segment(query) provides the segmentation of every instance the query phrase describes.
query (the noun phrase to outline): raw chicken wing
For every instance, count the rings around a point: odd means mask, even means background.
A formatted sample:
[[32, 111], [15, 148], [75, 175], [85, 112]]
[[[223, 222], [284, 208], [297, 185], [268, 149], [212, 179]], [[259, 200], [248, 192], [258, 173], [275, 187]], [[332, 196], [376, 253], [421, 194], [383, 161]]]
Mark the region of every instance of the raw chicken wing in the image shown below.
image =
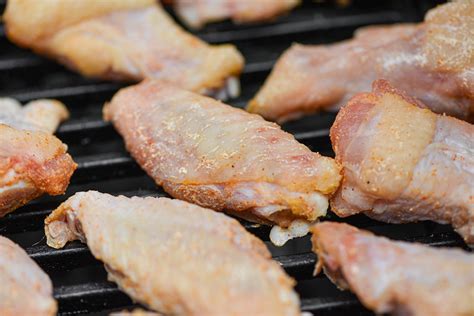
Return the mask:
[[342, 223], [323, 222], [312, 227], [313, 250], [318, 254], [317, 273], [323, 268], [327, 276], [342, 289], [349, 289], [354, 292], [365, 306], [378, 314], [422, 316], [461, 316], [474, 315], [474, 255], [458, 249], [440, 248], [432, 248], [421, 244], [392, 241], [386, 238], [374, 236], [373, 234]]
[[326, 214], [328, 196], [337, 189], [341, 177], [339, 166], [331, 159], [312, 152], [305, 146], [297, 142], [293, 136], [281, 130], [278, 125], [265, 121], [260, 117], [221, 103], [215, 100], [154, 81], [146, 81], [138, 85], [120, 90], [103, 110], [105, 119], [111, 121], [125, 140], [127, 149], [147, 173], [172, 196], [216, 210], [229, 212], [250, 220], [268, 224], [276, 224], [284, 228], [290, 227], [290, 233], [276, 226], [271, 237], [276, 244], [283, 244], [286, 240], [277, 240], [279, 236], [288, 234], [305, 235], [309, 228], [305, 223]]
[[299, 4], [301, 0], [201, 0], [197, 1], [193, 0], [173, 0], [174, 8], [177, 14], [183, 21], [187, 25], [193, 28], [201, 28], [206, 23], [228, 19], [232, 19], [235, 23], [244, 23], [264, 21], [274, 18], [289, 11]]
[[469, 121], [474, 119], [474, 33], [474, 0], [461, 0], [442, 5], [428, 12], [424, 23], [417, 25], [403, 24], [391, 26], [373, 26], [358, 30], [353, 39], [330, 45], [306, 46], [296, 44], [286, 51], [277, 63], [264, 85], [247, 107], [248, 111], [259, 114], [268, 119], [281, 122], [321, 110], [337, 110], [355, 94], [361, 91], [367, 91], [375, 79], [388, 79], [395, 87], [406, 91], [411, 95], [419, 99], [435, 113], [444, 113]]
[[31, 315], [38, 316], [51, 316], [56, 315], [57, 308], [57, 304], [53, 297], [53, 287], [50, 279], [30, 257], [26, 253], [22, 248], [7, 238], [0, 236], [0, 315], [5, 316]]
[[30, 102], [23, 108], [16, 100], [1, 98], [0, 103], [0, 218], [44, 193], [52, 195], [58, 195], [64, 193], [71, 177], [77, 166], [67, 152], [67, 146], [51, 134], [55, 131], [60, 122], [67, 118], [69, 114], [63, 104], [54, 100], [41, 100]]
[[109, 278], [136, 301], [154, 310], [170, 315], [299, 315], [299, 298], [293, 290], [294, 281], [286, 275], [277, 262], [273, 261], [264, 243], [249, 233], [236, 221], [223, 214], [182, 201], [163, 198], [116, 197], [98, 192], [91, 191], [74, 194], [45, 220], [45, 230], [48, 245], [55, 248], [61, 248], [69, 241], [78, 239], [86, 243], [95, 257], [105, 263]]
[[64, 105], [60, 102], [56, 100], [43, 99], [32, 101], [22, 107], [20, 103], [14, 99], [8, 98], [0, 98], [0, 124], [4, 124], [17, 129], [36, 131], [40, 131], [52, 134], [56, 131], [60, 123], [69, 118], [69, 113]]
[[343, 166], [343, 183], [331, 202], [331, 209], [340, 216], [347, 216], [358, 213], [363, 213], [378, 220], [395, 223], [430, 220], [442, 223], [450, 223], [470, 246], [474, 244], [474, 126], [470, 124], [448, 116], [438, 115], [426, 109], [421, 109], [424, 105], [418, 101], [393, 88], [385, 81], [376, 81], [372, 93], [363, 93], [356, 96], [339, 112], [330, 134], [337, 161]]
[[211, 46], [186, 32], [174, 22], [155, 0], [109, 0], [105, 1], [89, 0], [50, 0], [46, 1], [28, 0], [8, 0], [4, 18], [7, 36], [15, 43], [56, 59], [86, 76], [111, 79], [139, 81], [145, 78], [160, 79], [199, 93], [216, 95], [220, 98], [233, 97], [239, 95], [239, 83], [237, 78], [243, 68], [243, 58], [233, 45]]

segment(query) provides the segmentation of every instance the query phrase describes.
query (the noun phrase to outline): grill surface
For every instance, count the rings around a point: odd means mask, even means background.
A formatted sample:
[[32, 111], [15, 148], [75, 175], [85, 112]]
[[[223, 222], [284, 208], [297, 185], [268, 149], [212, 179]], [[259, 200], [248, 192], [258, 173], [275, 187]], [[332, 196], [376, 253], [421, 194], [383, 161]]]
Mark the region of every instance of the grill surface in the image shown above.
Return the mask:
[[[92, 189], [113, 194], [123, 194], [129, 196], [166, 196], [162, 189], [156, 186], [135, 163], [125, 151], [122, 140], [109, 124], [101, 120], [102, 105], [123, 85], [86, 79], [28, 51], [17, 48], [5, 39], [4, 30], [0, 25], [0, 95], [14, 97], [23, 102], [38, 98], [57, 98], [67, 105], [72, 115], [70, 120], [62, 125], [57, 134], [69, 147], [69, 151], [79, 165], [65, 196], [40, 198], [0, 220], [0, 234], [7, 236], [24, 247], [27, 251], [51, 277], [54, 285], [54, 294], [59, 303], [60, 315], [81, 314], [103, 315], [114, 309], [133, 307], [133, 302], [112, 283], [108, 282], [103, 265], [92, 257], [86, 246], [75, 241], [59, 251], [46, 247], [43, 230], [43, 220], [57, 205], [75, 192]], [[386, 23], [421, 21], [425, 11], [440, 1], [367, 1], [354, 1], [349, 8], [337, 8], [332, 3], [320, 4], [308, 1], [288, 15], [270, 24], [246, 26], [235, 26], [228, 22], [211, 25], [196, 35], [212, 43], [233, 42], [246, 57], [246, 67], [241, 78], [242, 96], [230, 102], [234, 106], [243, 107], [261, 85], [278, 56], [294, 41], [307, 44], [335, 42], [350, 37], [354, 29], [362, 25]], [[323, 274], [312, 278], [312, 272], [316, 258], [312, 253], [309, 237], [291, 241], [282, 248], [276, 248], [268, 242], [269, 228], [241, 221], [248, 230], [264, 240], [275, 258], [298, 283], [296, 289], [302, 299], [302, 309], [321, 315], [373, 315], [362, 307], [353, 294], [339, 291]], [[464, 246], [463, 242], [449, 227], [428, 222], [402, 225], [391, 225], [373, 221], [361, 215], [343, 220], [352, 224], [395, 239], [421, 242], [435, 246]], [[286, 124], [282, 127], [312, 149], [326, 155], [333, 155], [327, 132], [336, 115], [324, 113]], [[0, 12], [4, 10], [5, 0], [0, 0]], [[328, 219], [340, 220], [332, 214], [328, 214]]]

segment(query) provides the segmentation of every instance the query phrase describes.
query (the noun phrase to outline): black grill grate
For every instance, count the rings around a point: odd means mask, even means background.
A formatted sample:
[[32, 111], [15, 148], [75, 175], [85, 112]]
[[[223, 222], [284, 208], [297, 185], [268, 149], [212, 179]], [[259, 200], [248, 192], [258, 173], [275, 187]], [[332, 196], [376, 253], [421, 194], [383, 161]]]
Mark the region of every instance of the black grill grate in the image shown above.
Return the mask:
[[[58, 204], [77, 191], [94, 189], [113, 194], [123, 194], [129, 196], [162, 196], [167, 195], [150, 180], [125, 151], [122, 141], [110, 125], [101, 120], [102, 105], [123, 85], [86, 79], [28, 51], [17, 48], [6, 40], [3, 27], [0, 25], [0, 95], [14, 97], [23, 102], [38, 98], [56, 98], [65, 102], [72, 114], [71, 119], [60, 127], [57, 135], [65, 142], [79, 167], [65, 196], [41, 198], [0, 220], [0, 234], [7, 236], [25, 247], [27, 251], [51, 277], [55, 286], [55, 296], [59, 302], [59, 311], [61, 315], [80, 314], [105, 314], [111, 310], [133, 306], [132, 301], [106, 280], [106, 273], [101, 263], [94, 259], [85, 245], [75, 242], [60, 250], [52, 250], [46, 246], [43, 231], [43, 220]], [[350, 37], [354, 29], [360, 26], [372, 24], [419, 21], [427, 10], [439, 1], [376, 1], [360, 0], [345, 8], [337, 8], [332, 3], [320, 4], [308, 1], [289, 15], [270, 24], [246, 26], [235, 26], [228, 22], [211, 25], [197, 35], [212, 43], [233, 42], [246, 57], [247, 64], [241, 79], [243, 95], [230, 103], [242, 108], [261, 85], [278, 56], [293, 42], [309, 43], [324, 43], [337, 41]], [[241, 221], [247, 229], [265, 241], [274, 256], [291, 276], [298, 280], [297, 290], [301, 297], [303, 310], [314, 312], [318, 315], [371, 315], [350, 292], [341, 292], [324, 276], [311, 277], [316, 257], [311, 252], [309, 237], [291, 241], [282, 248], [276, 248], [268, 242], [269, 229]], [[463, 246], [463, 242], [449, 227], [427, 222], [423, 223], [400, 225], [390, 225], [377, 222], [362, 216], [355, 216], [344, 220], [350, 223], [392, 238], [426, 243], [435, 246]], [[335, 115], [323, 113], [283, 125], [284, 129], [294, 134], [296, 138], [314, 150], [326, 155], [333, 155], [327, 133]], [[5, 0], [0, 0], [0, 13], [4, 10]], [[328, 218], [338, 220], [334, 215], [330, 214]]]

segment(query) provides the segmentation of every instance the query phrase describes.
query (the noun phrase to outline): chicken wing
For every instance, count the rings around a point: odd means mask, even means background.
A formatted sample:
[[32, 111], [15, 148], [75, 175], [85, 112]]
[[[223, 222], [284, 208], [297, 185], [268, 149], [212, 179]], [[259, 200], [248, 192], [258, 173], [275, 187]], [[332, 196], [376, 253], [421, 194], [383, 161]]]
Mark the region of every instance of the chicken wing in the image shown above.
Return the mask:
[[117, 197], [92, 191], [75, 194], [45, 219], [45, 230], [48, 245], [55, 248], [62, 248], [67, 241], [78, 239], [87, 243], [93, 255], [105, 263], [109, 278], [136, 301], [154, 310], [173, 315], [299, 315], [299, 299], [293, 289], [294, 282], [271, 257], [263, 242], [249, 233], [235, 220], [224, 215], [186, 202], [164, 198]]
[[317, 253], [318, 257], [315, 274], [323, 268], [327, 276], [342, 289], [349, 289], [354, 292], [365, 306], [379, 314], [423, 316], [462, 316], [474, 314], [474, 255], [458, 249], [432, 248], [421, 244], [392, 241], [383, 237], [377, 237], [370, 233], [342, 223], [322, 222], [312, 227], [313, 250]]
[[55, 132], [61, 122], [69, 118], [69, 113], [64, 105], [60, 102], [56, 100], [51, 100], [45, 99], [41, 100], [37, 100], [30, 102], [23, 107], [21, 105], [18, 101], [10, 98], [0, 98], [0, 124], [4, 124], [17, 129], [36, 131], [40, 131], [52, 134]]
[[19, 246], [5, 237], [0, 236], [0, 315], [5, 316], [30, 315], [41, 316], [49, 316], [56, 315], [57, 305], [53, 297], [53, 287], [50, 279], [31, 258], [29, 258], [25, 251]]
[[221, 98], [239, 95], [238, 76], [243, 68], [243, 58], [233, 45], [211, 46], [186, 32], [173, 21], [155, 0], [111, 0], [107, 1], [85, 0], [52, 0], [48, 1], [26, 0], [12, 0], [8, 1], [4, 18], [7, 36], [18, 45], [32, 49], [37, 52], [55, 58], [86, 76], [122, 80], [141, 80], [149, 77], [166, 81], [196, 92], [207, 94], [216, 94]]
[[300, 4], [301, 0], [280, 0], [276, 1], [272, 0], [202, 0], [198, 1], [190, 0], [173, 0], [174, 8], [177, 14], [185, 24], [192, 28], [202, 28], [206, 23], [230, 19], [237, 23], [245, 23], [269, 20], [274, 18], [289, 11]]
[[[58, 103], [50, 101], [40, 101], [31, 103], [23, 109], [17, 108], [18, 104], [14, 101], [1, 100], [0, 105], [2, 112], [0, 116], [0, 218], [44, 193], [52, 195], [58, 195], [64, 193], [71, 177], [77, 166], [72, 159], [70, 155], [66, 153], [67, 146], [54, 136], [42, 131], [52, 131], [57, 125], [59, 120], [67, 115], [65, 108]], [[23, 129], [18, 129], [2, 124], [5, 121]]]
[[357, 31], [353, 39], [338, 44], [312, 46], [294, 45], [286, 51], [277, 63], [267, 81], [248, 106], [248, 111], [260, 114], [265, 118], [281, 122], [320, 110], [336, 110], [350, 99], [355, 93], [368, 90], [373, 80], [381, 78], [389, 80], [396, 88], [402, 89], [423, 102], [435, 113], [444, 113], [466, 120], [472, 120], [474, 116], [474, 36], [471, 32], [474, 28], [474, 1], [454, 1], [427, 12], [424, 23], [417, 25], [406, 24], [363, 28]]
[[[296, 141], [293, 136], [281, 130], [278, 125], [264, 121], [261, 117], [221, 103], [215, 100], [154, 81], [146, 81], [138, 85], [120, 90], [104, 108], [104, 119], [111, 121], [125, 140], [127, 149], [147, 173], [172, 196], [216, 210], [229, 212], [250, 220], [287, 227], [295, 234], [304, 235], [308, 232], [309, 226], [305, 228], [305, 221], [314, 221], [317, 217], [325, 215], [328, 205], [327, 196], [336, 190], [340, 181], [340, 169], [333, 159], [321, 156]], [[278, 240], [277, 236], [288, 233], [275, 226], [271, 236], [275, 244], [282, 244], [287, 240]]]
[[131, 311], [123, 310], [125, 311], [114, 312], [109, 315], [110, 316], [161, 316], [163, 315], [158, 313], [147, 311], [138, 308]]
[[340, 216], [347, 216], [361, 212], [375, 219], [395, 223], [423, 220], [430, 220], [442, 223], [450, 223], [464, 238], [468, 244], [474, 245], [474, 125], [449, 117], [435, 114], [426, 109], [418, 108], [424, 106], [420, 102], [407, 96], [391, 87], [387, 82], [381, 80], [374, 83], [373, 93], [358, 94], [340, 111], [332, 128], [330, 134], [337, 160], [343, 167], [343, 180], [341, 186], [331, 202], [331, 209]]

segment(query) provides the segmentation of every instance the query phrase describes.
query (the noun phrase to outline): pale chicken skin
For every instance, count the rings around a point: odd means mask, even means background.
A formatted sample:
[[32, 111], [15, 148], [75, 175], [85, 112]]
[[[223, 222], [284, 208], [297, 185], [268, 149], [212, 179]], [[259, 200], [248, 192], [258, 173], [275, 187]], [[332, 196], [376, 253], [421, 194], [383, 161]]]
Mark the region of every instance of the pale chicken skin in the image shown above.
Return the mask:
[[93, 191], [76, 193], [44, 220], [48, 246], [61, 249], [68, 241], [78, 239], [86, 243], [94, 256], [105, 263], [109, 278], [136, 301], [153, 310], [169, 315], [299, 315], [299, 298], [293, 290], [294, 281], [286, 275], [277, 262], [271, 260], [270, 254], [263, 242], [249, 233], [236, 221], [223, 214], [182, 201], [165, 198], [116, 197]]
[[447, 315], [458, 316], [474, 315], [474, 255], [459, 249], [439, 248], [432, 248], [421, 244], [393, 241], [342, 223], [323, 222], [311, 227], [313, 248], [318, 257], [315, 273], [319, 273], [322, 267], [328, 277], [342, 289], [349, 289], [354, 292], [365, 306], [378, 314], [422, 316], [443, 316]]
[[474, 118], [474, 37], [472, 33], [474, 26], [474, 1], [456, 1], [438, 7], [428, 12], [424, 23], [366, 27], [357, 31], [354, 38], [340, 43], [325, 45], [294, 45], [284, 53], [261, 89], [248, 105], [247, 110], [259, 114], [268, 119], [282, 122], [322, 110], [336, 111], [356, 93], [369, 90], [372, 82], [377, 79], [387, 79], [396, 87], [419, 99], [434, 112], [446, 114], [470, 121]]
[[343, 166], [343, 180], [341, 186], [331, 201], [331, 208], [338, 215], [343, 217], [358, 213], [362, 213], [379, 220], [394, 223], [428, 220], [451, 224], [470, 246], [474, 246], [474, 126], [463, 121], [450, 117], [436, 114], [426, 109], [420, 109], [424, 106], [418, 101], [393, 88], [384, 80], [374, 82], [373, 92], [360, 94], [351, 99], [349, 103], [341, 109], [331, 130], [330, 135], [337, 161]]
[[51, 316], [56, 315], [57, 308], [57, 304], [53, 296], [53, 289], [51, 281], [44, 271], [30, 258], [22, 248], [7, 238], [0, 236], [0, 315], [5, 316], [31, 315], [40, 316]]
[[64, 105], [57, 101], [51, 100], [40, 100], [31, 102], [24, 107], [14, 100], [10, 99], [0, 99], [0, 217], [1, 217], [45, 193], [52, 195], [58, 195], [64, 193], [71, 177], [77, 166], [67, 152], [67, 146], [51, 134], [57, 127], [61, 121], [68, 117], [68, 113]]
[[206, 23], [230, 19], [237, 23], [247, 23], [264, 21], [273, 19], [289, 11], [300, 4], [301, 0], [209, 0], [202, 0], [198, 1], [190, 0], [173, 0], [173, 5], [177, 14], [186, 25], [192, 28], [202, 28]]
[[205, 94], [216, 94], [221, 98], [233, 97], [239, 94], [238, 77], [243, 67], [243, 58], [233, 45], [211, 46], [186, 32], [172, 20], [155, 0], [111, 0], [107, 1], [85, 0], [52, 0], [48, 1], [26, 0], [12, 0], [7, 2], [4, 18], [7, 37], [17, 44], [53, 58], [86, 76], [110, 79], [139, 81], [145, 78], [153, 78], [172, 83], [186, 89]]
[[226, 211], [247, 219], [268, 224], [276, 224], [286, 228], [296, 220], [293, 230], [304, 229], [303, 221], [312, 221], [325, 214], [328, 206], [327, 197], [337, 189], [341, 178], [340, 169], [333, 159], [321, 156], [296, 141], [293, 136], [281, 130], [278, 125], [268, 122], [257, 116], [205, 97], [154, 81], [147, 81], [138, 85], [120, 90], [104, 108], [104, 118], [112, 123], [124, 138], [127, 149], [147, 173], [172, 196], [220, 211]]

